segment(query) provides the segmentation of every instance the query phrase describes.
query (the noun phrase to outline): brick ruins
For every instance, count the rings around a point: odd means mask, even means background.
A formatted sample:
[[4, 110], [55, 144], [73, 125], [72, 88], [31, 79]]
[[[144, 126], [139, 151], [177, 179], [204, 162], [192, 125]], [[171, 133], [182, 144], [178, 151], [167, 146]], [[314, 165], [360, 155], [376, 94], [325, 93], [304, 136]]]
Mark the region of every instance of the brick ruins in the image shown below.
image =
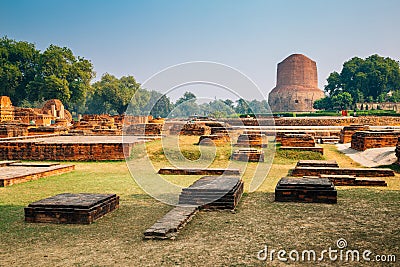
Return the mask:
[[75, 169], [75, 165], [61, 165], [57, 163], [21, 163], [18, 161], [0, 161], [0, 170], [1, 174], [0, 181], [0, 187], [10, 186], [11, 185], [39, 179], [44, 177], [56, 175], [69, 172]]
[[30, 204], [24, 209], [26, 222], [35, 223], [47, 223], [70, 224], [91, 224], [96, 220], [119, 207], [119, 196], [112, 194], [89, 194], [85, 193], [77, 194], [64, 193], [58, 195], [37, 201]]
[[357, 124], [361, 125], [380, 126], [396, 126], [400, 125], [400, 116], [361, 116], [359, 117], [291, 117], [282, 117], [273, 119], [270, 117], [262, 118], [264, 117], [258, 117], [257, 119], [237, 118], [231, 118], [223, 119], [224, 122], [228, 123], [233, 126], [301, 126], [347, 126]]
[[300, 111], [302, 112], [314, 110], [313, 105], [315, 101], [324, 97], [324, 93], [318, 87], [317, 67], [316, 66], [316, 62], [303, 55], [299, 54], [293, 54], [288, 57], [278, 64], [277, 71], [277, 82], [276, 86], [269, 94], [268, 100], [270, 107], [273, 112], [294, 111]]
[[164, 168], [159, 169], [158, 174], [169, 175], [240, 175], [240, 173], [239, 169], [230, 169], [210, 168], [178, 168], [164, 167]]
[[337, 203], [337, 192], [334, 186], [330, 180], [326, 178], [293, 178], [283, 177], [278, 183], [275, 189], [275, 201], [282, 202], [291, 202], [324, 203], [333, 204]]
[[230, 159], [233, 160], [248, 162], [264, 162], [264, 152], [261, 150], [254, 149], [248, 148], [250, 149], [240, 149], [235, 151], [232, 154]]
[[351, 143], [352, 135], [358, 131], [364, 131], [369, 130], [369, 126], [367, 125], [352, 125], [348, 126], [344, 126], [342, 130], [340, 132], [340, 143]]
[[203, 135], [199, 137], [199, 140], [198, 145], [213, 146], [223, 146], [231, 142], [229, 135], [221, 134], [216, 134], [212, 135]]
[[373, 148], [390, 147], [394, 147], [397, 145], [398, 137], [400, 136], [400, 132], [391, 130], [382, 130], [376, 131], [371, 130], [367, 131], [358, 131], [352, 135], [351, 144], [351, 148], [361, 151], [365, 151], [367, 149]]
[[316, 146], [314, 137], [308, 134], [285, 134], [280, 138], [281, 140], [281, 144], [282, 146], [278, 149], [285, 150], [295, 150], [310, 151], [317, 152], [323, 154], [323, 148], [319, 146]]
[[9, 97], [5, 96], [1, 96], [0, 99], [0, 122], [14, 121], [14, 109], [12, 105], [12, 103]]
[[268, 146], [268, 140], [265, 139], [265, 135], [264, 134], [252, 133], [250, 134], [242, 134], [238, 137], [236, 146], [245, 147], [264, 147]]
[[281, 138], [281, 145], [285, 147], [315, 147], [315, 142], [314, 137], [308, 134], [284, 134]]
[[233, 210], [239, 202], [243, 193], [244, 185], [243, 181], [239, 177], [219, 176], [205, 176], [195, 182], [190, 186], [183, 189], [179, 197], [179, 204], [181, 205], [174, 208], [159, 220], [152, 226], [144, 232], [144, 238], [149, 239], [168, 239], [175, 238], [179, 231], [196, 213], [200, 209], [211, 210], [228, 209]]
[[197, 123], [199, 122], [193, 123], [189, 122], [184, 125], [183, 126], [181, 129], [179, 134], [182, 135], [196, 135], [200, 136], [205, 135], [211, 135], [211, 127], [206, 125], [205, 123]]
[[378, 179], [375, 177], [389, 177], [394, 176], [394, 171], [390, 169], [356, 168], [340, 168], [336, 161], [332, 160], [327, 161], [325, 160], [300, 160], [290, 174], [295, 177], [318, 178], [328, 179], [336, 186], [387, 186], [385, 180]]
[[114, 140], [111, 135], [106, 137], [98, 136], [88, 137], [80, 136], [56, 136], [54, 137], [32, 139], [28, 139], [5, 141], [0, 141], [0, 160], [44, 160], [67, 161], [90, 161], [113, 160], [124, 160], [124, 145], [127, 149], [126, 152], [130, 154], [130, 149], [137, 140], [123, 144], [121, 137], [114, 137]]

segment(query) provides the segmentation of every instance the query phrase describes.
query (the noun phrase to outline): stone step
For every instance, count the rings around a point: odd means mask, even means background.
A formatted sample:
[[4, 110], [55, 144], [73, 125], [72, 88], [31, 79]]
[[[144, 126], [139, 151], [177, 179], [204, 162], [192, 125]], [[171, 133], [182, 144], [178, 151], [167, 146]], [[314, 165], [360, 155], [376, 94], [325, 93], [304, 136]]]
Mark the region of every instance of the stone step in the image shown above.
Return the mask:
[[149, 239], [170, 239], [175, 237], [180, 229], [185, 226], [196, 213], [198, 210], [198, 206], [194, 205], [195, 206], [185, 206], [187, 207], [179, 206], [175, 207], [153, 225], [144, 232], [144, 238]]
[[169, 175], [240, 175], [240, 170], [238, 169], [229, 169], [209, 168], [172, 168], [166, 167], [168, 168], [161, 168], [158, 172], [158, 174]]
[[330, 167], [339, 168], [339, 167], [338, 163], [334, 160], [299, 160], [296, 165], [296, 167]]

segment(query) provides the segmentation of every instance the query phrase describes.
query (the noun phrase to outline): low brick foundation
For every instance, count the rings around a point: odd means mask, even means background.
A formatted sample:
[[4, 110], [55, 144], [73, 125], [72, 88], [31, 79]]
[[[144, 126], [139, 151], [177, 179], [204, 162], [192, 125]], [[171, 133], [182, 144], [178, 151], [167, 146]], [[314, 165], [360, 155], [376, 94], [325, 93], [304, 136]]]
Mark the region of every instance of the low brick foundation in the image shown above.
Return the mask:
[[338, 163], [334, 160], [299, 160], [296, 165], [296, 169], [298, 167], [324, 167], [339, 168], [339, 167]]
[[302, 151], [306, 151], [315, 152], [319, 153], [323, 155], [324, 151], [323, 152], [323, 147], [318, 146], [310, 147], [292, 147], [282, 146], [278, 148], [281, 150], [287, 150]]
[[245, 147], [253, 147], [251, 146], [258, 147], [265, 147], [269, 144], [266, 142], [264, 144], [264, 135], [260, 134], [242, 134], [238, 137], [236, 146]]
[[206, 124], [198, 123], [188, 123], [184, 125], [183, 125], [182, 129], [181, 129], [179, 134], [182, 135], [187, 135], [191, 136], [196, 135], [200, 136], [205, 135], [210, 135], [211, 133], [211, 127], [204, 125]]
[[262, 150], [250, 149], [239, 149], [241, 150], [236, 150], [231, 156], [231, 160], [234, 160], [248, 162], [264, 162], [264, 153]]
[[390, 169], [384, 168], [345, 168], [315, 167], [297, 167], [293, 169], [291, 175], [299, 177], [306, 176], [334, 175], [351, 175], [357, 177], [384, 177], [395, 176], [394, 171]]
[[195, 182], [190, 186], [183, 189], [179, 197], [179, 205], [197, 205], [201, 209], [215, 210], [216, 209], [229, 209], [233, 210], [239, 202], [243, 193], [244, 183], [239, 177], [219, 176], [205, 176]]
[[198, 144], [199, 145], [213, 146], [213, 145], [217, 146], [221, 146], [226, 145], [226, 144], [231, 142], [229, 135], [216, 134], [214, 135], [206, 135], [200, 136]]
[[112, 194], [76, 194], [64, 193], [29, 204], [24, 210], [25, 212], [25, 221], [32, 223], [45, 223], [80, 224], [89, 224], [119, 207], [119, 196]]
[[239, 169], [226, 169], [208, 168], [202, 169], [204, 168], [161, 168], [158, 172], [158, 174], [169, 175], [240, 175], [240, 173]]
[[352, 138], [352, 135], [358, 131], [364, 131], [369, 130], [369, 126], [367, 125], [351, 125], [349, 126], [344, 126], [343, 128], [340, 132], [340, 143], [350, 143]]
[[144, 124], [134, 124], [127, 126], [125, 130], [124, 129], [124, 134], [131, 135], [162, 135], [163, 133], [163, 124], [159, 123], [146, 123]]
[[351, 142], [351, 148], [356, 150], [363, 151], [367, 149], [374, 148], [389, 147], [393, 147], [397, 145], [398, 137], [400, 136], [400, 132], [391, 130], [384, 131], [359, 131], [353, 134]]
[[317, 178], [293, 178], [283, 177], [278, 183], [275, 189], [275, 201], [282, 202], [291, 202], [324, 203], [333, 204], [337, 203], [337, 192], [332, 183], [329, 179]]
[[131, 149], [136, 142], [144, 142], [133, 138], [132, 141], [127, 137], [123, 145], [121, 137], [105, 136], [53, 136], [49, 137], [45, 137], [29, 139], [24, 139], [0, 141], [0, 160], [37, 160], [41, 161], [45, 160], [64, 161], [92, 161], [115, 160], [124, 160], [124, 146], [126, 149], [127, 156], [129, 156]]
[[286, 134], [282, 136], [281, 141], [281, 145], [284, 147], [315, 147], [315, 142], [314, 137], [308, 134]]
[[37, 180], [45, 177], [57, 175], [70, 172], [75, 169], [75, 165], [60, 165], [57, 163], [47, 164], [25, 163], [15, 163], [11, 161], [11, 162], [3, 164], [0, 168], [0, 172], [2, 173], [0, 177], [0, 187], [3, 187], [26, 182], [33, 180]]

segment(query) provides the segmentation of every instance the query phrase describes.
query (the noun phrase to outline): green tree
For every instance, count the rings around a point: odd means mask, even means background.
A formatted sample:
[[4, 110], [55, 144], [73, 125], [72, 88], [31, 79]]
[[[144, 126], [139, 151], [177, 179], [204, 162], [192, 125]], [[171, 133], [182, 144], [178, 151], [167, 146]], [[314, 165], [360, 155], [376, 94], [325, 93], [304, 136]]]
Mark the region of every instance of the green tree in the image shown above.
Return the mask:
[[324, 98], [316, 100], [313, 104], [313, 108], [321, 110], [332, 110], [333, 108], [332, 99], [329, 97], [324, 97]]
[[53, 98], [58, 98], [69, 108], [75, 110], [84, 107], [87, 93], [90, 89], [90, 82], [94, 76], [93, 67], [91, 62], [81, 57], [75, 57], [72, 51], [68, 48], [51, 45], [42, 53], [35, 48], [34, 44], [22, 41], [16, 41], [4, 37], [0, 39], [0, 94], [9, 96], [15, 105], [39, 102]]
[[332, 99], [332, 105], [334, 108], [342, 110], [350, 108], [353, 102], [353, 99], [350, 93], [346, 92], [342, 92], [338, 94], [333, 96]]
[[45, 100], [55, 98], [59, 99], [69, 108], [76, 110], [80, 107], [85, 104], [86, 96], [90, 88], [90, 81], [94, 76], [93, 67], [90, 61], [80, 57], [76, 58], [71, 50], [66, 47], [59, 47], [51, 44], [44, 52], [39, 55], [39, 64], [37, 73], [32, 81], [28, 83], [27, 87], [28, 95], [28, 100], [32, 101], [44, 99]]
[[153, 103], [151, 109], [150, 114], [154, 117], [161, 117], [165, 118], [168, 117], [170, 113], [173, 109], [173, 105], [170, 100], [165, 94], [161, 95], [160, 93], [155, 91], [151, 91], [150, 93], [151, 97], [151, 101], [149, 102]]
[[[119, 79], [114, 76], [110, 74], [106, 73], [101, 78], [101, 80], [93, 84], [93, 92], [89, 98], [88, 109], [89, 113], [105, 113], [116, 114], [114, 113], [122, 114], [124, 113], [132, 98], [139, 89], [141, 85], [135, 81], [134, 77], [130, 76], [122, 77]], [[133, 100], [137, 106], [137, 102], [143, 102], [147, 103], [149, 99], [149, 95], [146, 95], [144, 100], [143, 97], [144, 94], [142, 94]], [[145, 106], [142, 103], [141, 106]]]
[[198, 104], [196, 102], [197, 98], [196, 95], [190, 92], [185, 92], [183, 96], [177, 100], [174, 106], [175, 107], [171, 114], [174, 117], [187, 117], [195, 115], [198, 115], [200, 112], [200, 108]]
[[247, 101], [241, 98], [236, 101], [237, 104], [235, 108], [236, 113], [241, 114], [248, 114], [253, 113], [253, 112], [249, 105]]
[[350, 94], [354, 105], [355, 102], [363, 102], [368, 100], [375, 101], [381, 101], [387, 98], [386, 95], [391, 92], [400, 90], [400, 67], [399, 62], [387, 57], [385, 58], [378, 55], [372, 55], [364, 59], [355, 57], [344, 63], [341, 73], [334, 72], [330, 74], [327, 80], [328, 83], [325, 87], [325, 91], [332, 97], [341, 93], [346, 92]]
[[6, 95], [10, 97], [14, 105], [19, 105], [23, 100], [27, 99], [28, 94], [26, 90], [27, 85], [35, 76], [38, 72], [37, 70], [39, 62], [39, 51], [35, 49], [34, 45], [28, 42], [11, 40], [6, 37], [0, 38], [0, 95]]

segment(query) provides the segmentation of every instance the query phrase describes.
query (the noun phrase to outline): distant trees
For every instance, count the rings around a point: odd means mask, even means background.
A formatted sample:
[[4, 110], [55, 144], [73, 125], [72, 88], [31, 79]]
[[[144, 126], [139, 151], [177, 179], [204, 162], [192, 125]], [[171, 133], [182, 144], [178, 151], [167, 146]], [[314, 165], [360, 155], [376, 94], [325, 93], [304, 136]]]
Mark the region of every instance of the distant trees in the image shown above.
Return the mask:
[[93, 89], [88, 99], [88, 113], [108, 113], [112, 114], [116, 113], [120, 114], [124, 113], [131, 99], [135, 93], [140, 88], [140, 84], [136, 83], [136, 82], [133, 76], [124, 76], [119, 79], [114, 76], [107, 73], [102, 76], [100, 81], [93, 83]]
[[[399, 62], [387, 57], [385, 58], [378, 55], [372, 55], [364, 59], [355, 57], [344, 63], [341, 72], [332, 72], [327, 79], [328, 84], [324, 88], [331, 101], [332, 107], [322, 105], [330, 102], [315, 101], [314, 107], [319, 109], [340, 108], [350, 100], [350, 104], [344, 106], [351, 106], [358, 102], [377, 102], [394, 101], [396, 102], [400, 100], [400, 67]], [[348, 93], [348, 95], [343, 93]]]
[[19, 105], [27, 101], [31, 102], [49, 100], [47, 99], [58, 98], [69, 108], [75, 110], [81, 109], [85, 104], [87, 94], [90, 89], [90, 82], [94, 76], [93, 66], [91, 62], [81, 57], [76, 57], [69, 48], [51, 45], [43, 52], [38, 51], [33, 44], [23, 41], [16, 41], [4, 37], [0, 39], [0, 94], [9, 96], [15, 105]]

